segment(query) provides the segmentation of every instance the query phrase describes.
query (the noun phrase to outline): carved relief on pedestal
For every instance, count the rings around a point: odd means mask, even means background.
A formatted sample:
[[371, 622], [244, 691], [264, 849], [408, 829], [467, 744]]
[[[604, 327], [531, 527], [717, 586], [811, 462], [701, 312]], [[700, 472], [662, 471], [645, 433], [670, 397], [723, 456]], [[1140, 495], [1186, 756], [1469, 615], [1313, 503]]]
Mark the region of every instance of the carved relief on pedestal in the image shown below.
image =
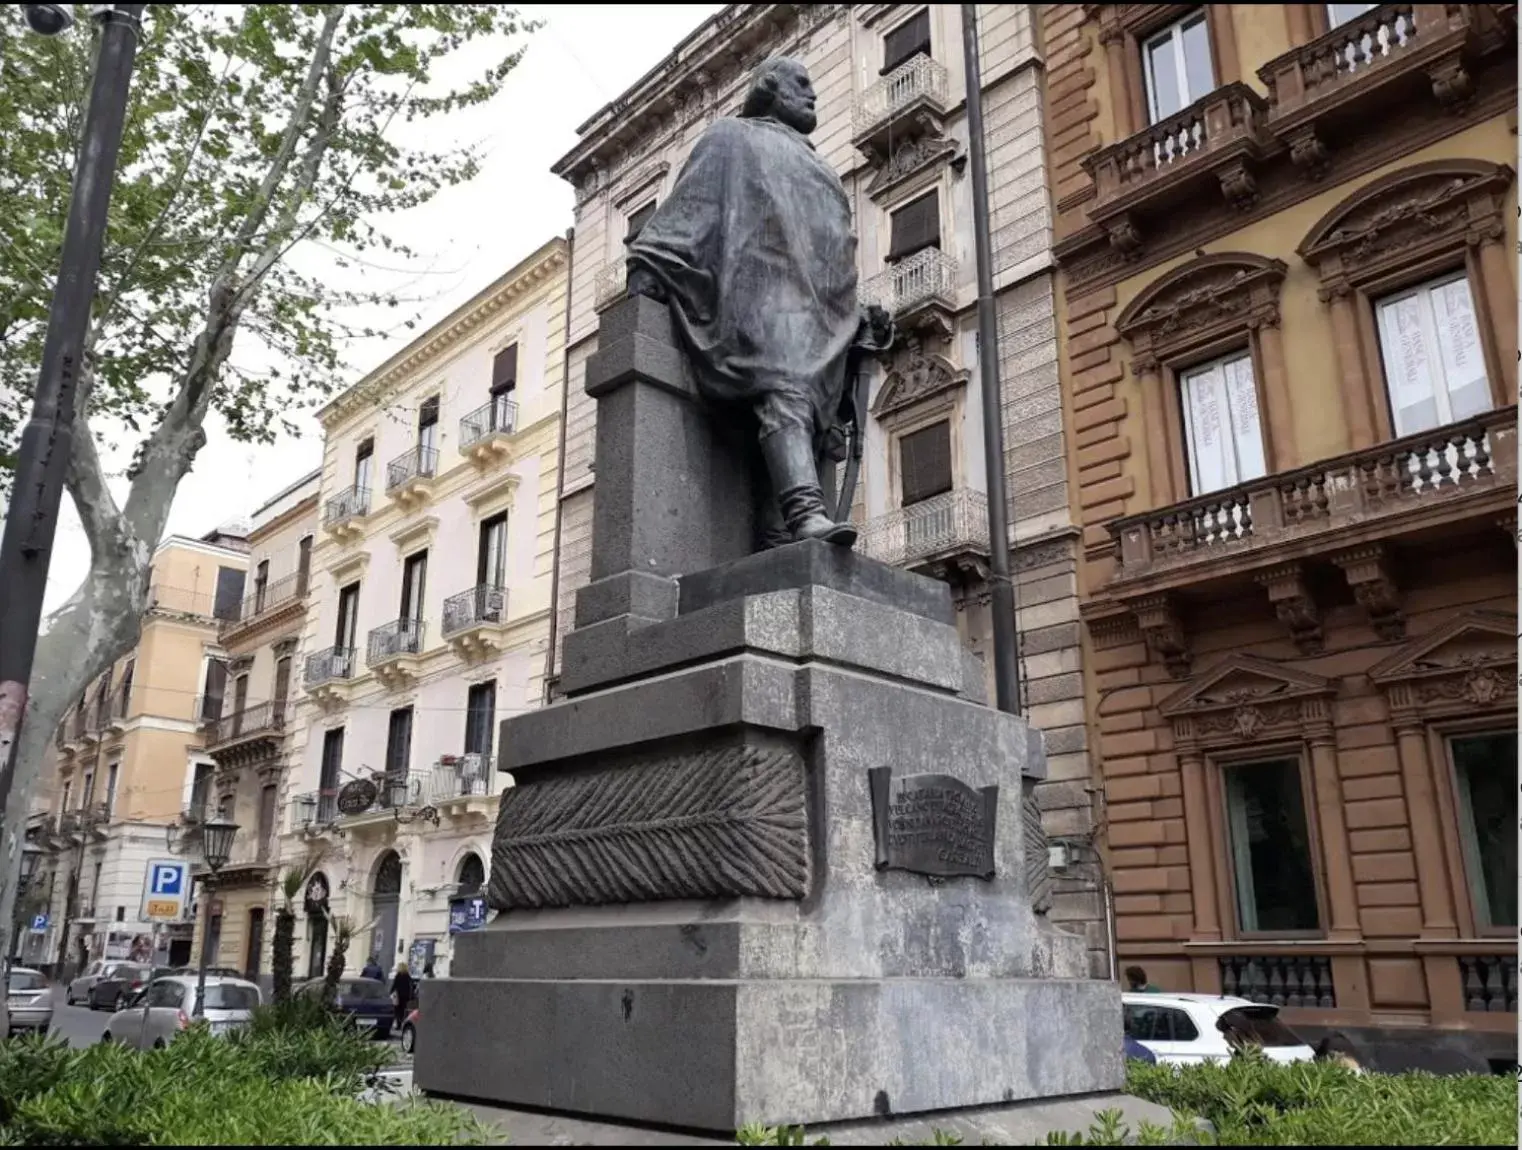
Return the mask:
[[1312, 655], [1322, 652], [1324, 641], [1320, 609], [1306, 584], [1301, 564], [1293, 563], [1270, 569], [1256, 576], [1256, 581], [1264, 587], [1279, 619], [1287, 626], [1298, 650], [1303, 654]]

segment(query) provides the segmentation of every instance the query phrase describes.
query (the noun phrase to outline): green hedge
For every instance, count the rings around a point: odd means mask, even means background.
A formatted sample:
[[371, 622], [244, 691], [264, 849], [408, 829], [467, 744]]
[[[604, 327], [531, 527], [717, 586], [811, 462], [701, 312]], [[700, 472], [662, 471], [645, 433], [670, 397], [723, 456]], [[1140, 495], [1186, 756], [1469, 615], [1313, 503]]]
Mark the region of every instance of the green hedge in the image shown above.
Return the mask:
[[165, 1049], [142, 1052], [107, 1043], [79, 1051], [38, 1036], [0, 1041], [0, 1145], [413, 1145], [488, 1144], [501, 1139], [467, 1112], [452, 1105], [408, 1100], [368, 1103], [357, 1100], [388, 1056], [385, 1047], [322, 1017], [298, 1024], [275, 1009], [262, 1013], [247, 1033], [219, 1039], [200, 1026], [193, 1027]]

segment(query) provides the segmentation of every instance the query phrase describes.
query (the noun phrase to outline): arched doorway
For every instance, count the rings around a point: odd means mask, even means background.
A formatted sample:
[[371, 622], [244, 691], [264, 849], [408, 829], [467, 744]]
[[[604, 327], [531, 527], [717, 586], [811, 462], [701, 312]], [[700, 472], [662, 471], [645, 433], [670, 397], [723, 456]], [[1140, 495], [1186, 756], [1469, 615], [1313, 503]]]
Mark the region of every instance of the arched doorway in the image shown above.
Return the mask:
[[402, 876], [402, 866], [399, 854], [389, 849], [379, 859], [376, 867], [372, 896], [373, 915], [376, 921], [373, 930], [371, 951], [379, 961], [384, 974], [389, 975], [397, 960], [396, 954], [399, 905]]
[[319, 870], [308, 881], [304, 899], [304, 907], [307, 923], [308, 964], [307, 979], [322, 978], [326, 972], [330, 884], [327, 876]]
[[472, 853], [466, 855], [461, 862], [457, 876], [457, 898], [480, 893], [485, 883], [485, 871], [483, 862], [479, 855]]

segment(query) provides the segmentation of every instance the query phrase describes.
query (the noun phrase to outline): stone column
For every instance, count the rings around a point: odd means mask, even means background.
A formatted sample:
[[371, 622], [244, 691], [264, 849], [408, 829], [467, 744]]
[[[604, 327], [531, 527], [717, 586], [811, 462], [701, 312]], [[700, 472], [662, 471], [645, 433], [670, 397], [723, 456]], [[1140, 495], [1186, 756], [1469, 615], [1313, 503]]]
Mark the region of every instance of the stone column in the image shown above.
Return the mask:
[[1504, 245], [1504, 231], [1497, 225], [1494, 236], [1487, 236], [1478, 246], [1478, 260], [1483, 281], [1483, 289], [1488, 305], [1487, 312], [1493, 328], [1500, 365], [1506, 377], [1500, 394], [1516, 396], [1516, 361], [1514, 353], [1518, 346], [1517, 291], [1512, 273], [1512, 261]]
[[1153, 359], [1138, 359], [1133, 362], [1132, 371], [1140, 386], [1144, 417], [1151, 506], [1154, 510], [1169, 505], [1174, 500], [1171, 479], [1172, 462], [1169, 456], [1167, 428], [1168, 423], [1159, 364]]
[[1270, 438], [1269, 467], [1270, 473], [1289, 469], [1296, 464], [1298, 457], [1294, 441], [1293, 423], [1289, 404], [1290, 398], [1286, 372], [1282, 337], [1278, 322], [1266, 322], [1258, 329], [1261, 363], [1264, 378], [1262, 384], [1267, 409], [1265, 414]]
[[1323, 290], [1321, 296], [1330, 306], [1334, 336], [1342, 382], [1342, 401], [1352, 450], [1360, 450], [1374, 445], [1376, 441], [1368, 397], [1368, 386], [1360, 343], [1352, 289], [1345, 284]]
[[1203, 757], [1197, 749], [1183, 749], [1178, 752], [1181, 774], [1187, 841], [1187, 851], [1196, 941], [1213, 941], [1221, 938], [1218, 910], [1216, 867], [1212, 851]]
[[1104, 27], [1099, 34], [1100, 42], [1104, 45], [1111, 102], [1114, 110], [1116, 139], [1124, 139], [1137, 131], [1131, 90], [1129, 85], [1125, 59], [1126, 49], [1126, 35], [1119, 25]]
[[1445, 864], [1425, 731], [1418, 718], [1410, 716], [1396, 719], [1396, 733], [1419, 889], [1423, 923], [1423, 937], [1455, 937], [1457, 933]]
[[1343, 809], [1335, 737], [1329, 726], [1309, 732], [1316, 803], [1327, 886], [1330, 917], [1330, 935], [1334, 940], [1357, 938], [1360, 932], [1350, 850]]

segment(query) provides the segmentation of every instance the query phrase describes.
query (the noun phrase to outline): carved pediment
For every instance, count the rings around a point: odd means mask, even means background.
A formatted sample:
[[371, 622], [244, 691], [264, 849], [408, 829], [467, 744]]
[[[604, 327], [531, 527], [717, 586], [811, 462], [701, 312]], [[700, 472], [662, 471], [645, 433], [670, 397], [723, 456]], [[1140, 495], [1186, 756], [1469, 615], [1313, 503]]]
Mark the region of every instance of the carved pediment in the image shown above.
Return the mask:
[[1491, 237], [1501, 225], [1505, 193], [1515, 175], [1509, 167], [1481, 160], [1444, 160], [1410, 166], [1360, 188], [1319, 220], [1296, 249], [1304, 261], [1323, 270], [1369, 271], [1388, 258], [1405, 255], [1425, 247], [1462, 243], [1469, 237]]
[[1433, 631], [1404, 645], [1369, 671], [1370, 679], [1387, 691], [1396, 707], [1448, 702], [1487, 706], [1516, 696], [1517, 616], [1500, 612], [1477, 610], [1458, 615]]
[[1327, 697], [1336, 691], [1333, 683], [1326, 678], [1240, 653], [1228, 658], [1201, 676], [1195, 683], [1169, 697], [1159, 707], [1160, 713], [1171, 719], [1177, 744], [1242, 744], [1304, 734], [1308, 728], [1327, 729]]
[[957, 164], [960, 159], [956, 142], [937, 132], [932, 132], [909, 139], [893, 149], [867, 189], [868, 196], [878, 202], [914, 175], [944, 161]]
[[1245, 328], [1278, 323], [1278, 298], [1287, 267], [1282, 261], [1248, 253], [1203, 255], [1160, 277], [1127, 306], [1116, 321], [1116, 330], [1139, 350], [1157, 356], [1166, 355], [1169, 347], [1216, 334], [1222, 328], [1238, 327]]
[[879, 419], [952, 389], [965, 385], [970, 374], [966, 369], [959, 369], [942, 355], [927, 353], [918, 339], [911, 337], [905, 351], [889, 371], [872, 408], [872, 414]]

